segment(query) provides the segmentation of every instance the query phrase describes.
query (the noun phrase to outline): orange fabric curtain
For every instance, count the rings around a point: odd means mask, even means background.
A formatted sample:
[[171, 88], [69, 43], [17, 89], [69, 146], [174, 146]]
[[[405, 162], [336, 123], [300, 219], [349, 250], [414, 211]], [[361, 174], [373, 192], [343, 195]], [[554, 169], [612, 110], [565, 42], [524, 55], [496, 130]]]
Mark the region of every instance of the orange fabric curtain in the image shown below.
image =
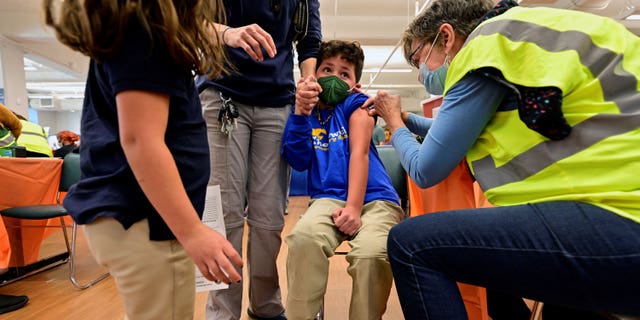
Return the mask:
[[[409, 177], [410, 216], [414, 217], [419, 215], [448, 210], [475, 208], [477, 202], [481, 202], [484, 197], [481, 192], [479, 195], [474, 192], [474, 183], [467, 167], [466, 161], [462, 160], [447, 178], [435, 186], [425, 189], [419, 188]], [[461, 283], [457, 283], [463, 299], [468, 316], [470, 320], [489, 320], [488, 316], [486, 292], [486, 288]]]
[[10, 260], [11, 252], [11, 248], [9, 244], [8, 234], [7, 234], [3, 219], [0, 219], [0, 268], [4, 269], [8, 268]]
[[429, 188], [423, 189], [419, 187], [409, 178], [410, 217], [412, 217], [428, 213], [449, 210], [475, 208], [475, 198], [473, 186], [473, 180], [468, 171], [466, 162], [459, 163], [446, 179], [434, 186]]

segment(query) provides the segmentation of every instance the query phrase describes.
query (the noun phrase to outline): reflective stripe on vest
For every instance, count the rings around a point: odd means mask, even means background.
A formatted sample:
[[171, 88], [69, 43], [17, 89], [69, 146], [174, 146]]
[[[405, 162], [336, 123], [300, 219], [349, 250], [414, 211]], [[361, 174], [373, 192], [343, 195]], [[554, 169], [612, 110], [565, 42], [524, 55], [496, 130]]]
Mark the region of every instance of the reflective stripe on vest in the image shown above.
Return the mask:
[[12, 133], [8, 129], [4, 128], [0, 128], [0, 148], [4, 148], [12, 146], [16, 145], [15, 144], [15, 139]]

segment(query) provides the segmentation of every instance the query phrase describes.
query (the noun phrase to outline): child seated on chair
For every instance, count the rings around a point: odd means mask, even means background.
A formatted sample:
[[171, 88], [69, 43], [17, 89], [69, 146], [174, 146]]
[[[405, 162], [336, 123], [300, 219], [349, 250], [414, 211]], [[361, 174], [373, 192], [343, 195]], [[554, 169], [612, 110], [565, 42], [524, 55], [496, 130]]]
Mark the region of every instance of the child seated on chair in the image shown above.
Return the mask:
[[295, 109], [289, 117], [284, 133], [281, 153], [285, 160], [298, 171], [308, 170], [308, 189], [311, 199], [309, 208], [297, 223], [286, 240], [288, 246], [287, 267], [288, 291], [286, 314], [289, 320], [313, 319], [319, 311], [326, 290], [329, 266], [329, 259], [342, 241], [348, 240], [351, 249], [346, 258], [349, 264], [348, 272], [352, 278], [353, 289], [350, 306], [350, 319], [380, 319], [385, 311], [392, 282], [392, 275], [387, 256], [386, 243], [389, 230], [402, 219], [403, 212], [399, 204], [399, 198], [371, 140], [374, 125], [374, 121], [361, 106], [368, 97], [358, 91], [364, 60], [363, 51], [357, 42], [333, 40], [321, 44], [317, 57], [316, 80], [312, 77], [298, 81]]

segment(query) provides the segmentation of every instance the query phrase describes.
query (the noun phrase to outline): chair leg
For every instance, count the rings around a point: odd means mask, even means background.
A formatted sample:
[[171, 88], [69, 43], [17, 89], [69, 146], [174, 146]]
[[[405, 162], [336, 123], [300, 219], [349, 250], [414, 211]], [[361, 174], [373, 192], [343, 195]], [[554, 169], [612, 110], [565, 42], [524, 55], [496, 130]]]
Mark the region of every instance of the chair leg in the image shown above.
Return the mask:
[[9, 271], [0, 279], [0, 286], [3, 286], [31, 276], [51, 269], [65, 263], [70, 260], [71, 254], [71, 250], [65, 223], [64, 221], [64, 217], [59, 217], [67, 251], [62, 253], [47, 257], [33, 263], [19, 267], [11, 267]]
[[530, 320], [541, 320], [542, 318], [542, 311], [544, 304], [543, 302], [539, 301], [534, 301], [532, 308]]
[[69, 260], [69, 269], [70, 267], [69, 278], [73, 285], [82, 290], [88, 288], [98, 282], [108, 277], [109, 273], [105, 273], [99, 276], [93, 280], [85, 284], [80, 284], [78, 280], [76, 279], [75, 274], [75, 264], [74, 266], [76, 248], [77, 225], [74, 221], [73, 226], [72, 237], [71, 252]]
[[324, 320], [324, 309], [325, 305], [324, 300], [324, 296], [321, 301], [321, 304], [320, 309], [315, 318], [313, 319], [316, 320]]

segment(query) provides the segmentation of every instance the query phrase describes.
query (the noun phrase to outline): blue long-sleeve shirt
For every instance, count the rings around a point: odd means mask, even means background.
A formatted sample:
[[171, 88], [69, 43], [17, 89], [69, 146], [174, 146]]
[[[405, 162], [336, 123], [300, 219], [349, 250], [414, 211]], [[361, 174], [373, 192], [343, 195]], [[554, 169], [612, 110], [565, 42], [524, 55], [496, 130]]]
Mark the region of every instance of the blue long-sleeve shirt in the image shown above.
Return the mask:
[[[418, 186], [424, 188], [432, 186], [445, 179], [462, 159], [478, 138], [483, 129], [499, 108], [516, 109], [516, 98], [510, 94], [510, 89], [496, 81], [480, 75], [471, 74], [466, 76], [449, 90], [444, 98], [436, 120], [419, 116], [411, 113], [406, 128], [397, 129], [392, 136], [391, 141], [400, 156], [402, 164], [405, 169]], [[422, 144], [416, 141], [412, 133], [425, 137]]]
[[[256, 23], [272, 36], [277, 52], [275, 57], [271, 58], [263, 52], [265, 59], [261, 62], [253, 59], [241, 48], [226, 47], [231, 63], [237, 71], [230, 68], [232, 74], [210, 80], [205, 76], [199, 76], [196, 80], [199, 92], [212, 86], [219, 90], [228, 97], [244, 104], [272, 107], [283, 107], [294, 102], [295, 85], [293, 71], [294, 65], [293, 40], [295, 33], [293, 26], [293, 16], [298, 0], [280, 0], [280, 9], [276, 11], [271, 8], [270, 1], [235, 0], [237, 1], [225, 1], [225, 7], [228, 27], [239, 27]], [[296, 44], [296, 50], [299, 63], [310, 58], [316, 58], [319, 46], [322, 39], [318, 0], [309, 0], [309, 20], [307, 36]]]

